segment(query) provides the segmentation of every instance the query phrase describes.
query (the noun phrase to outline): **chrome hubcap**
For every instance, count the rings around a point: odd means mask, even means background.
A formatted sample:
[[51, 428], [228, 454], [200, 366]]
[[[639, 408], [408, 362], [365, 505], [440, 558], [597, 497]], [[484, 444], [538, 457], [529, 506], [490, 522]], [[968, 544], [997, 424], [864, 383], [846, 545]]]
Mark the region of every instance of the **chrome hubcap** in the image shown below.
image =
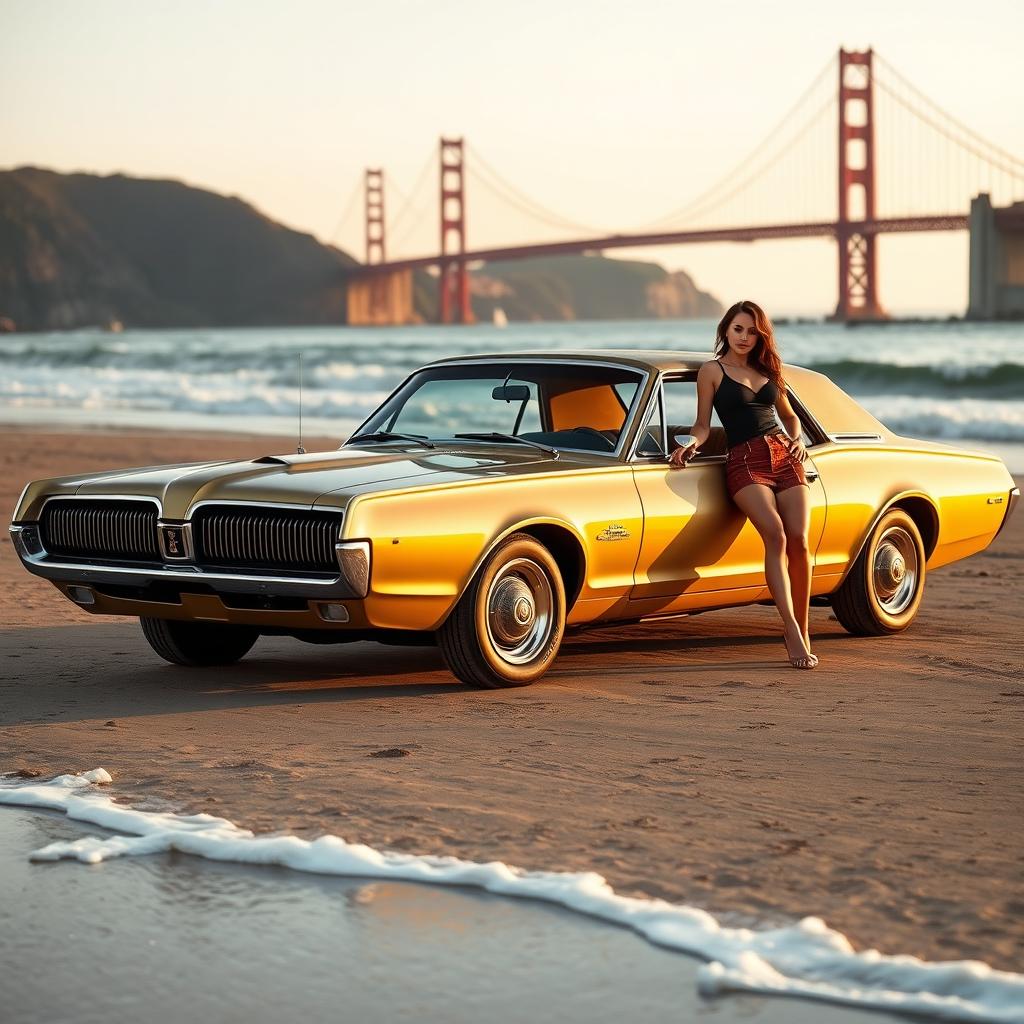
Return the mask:
[[501, 569], [492, 582], [487, 597], [487, 628], [490, 641], [502, 658], [512, 664], [524, 664], [533, 659], [545, 646], [550, 638], [553, 622], [553, 593], [547, 574], [538, 564], [527, 558], [513, 559]]
[[919, 571], [917, 550], [911, 537], [902, 527], [892, 527], [883, 534], [877, 545], [873, 562], [872, 583], [877, 600], [887, 614], [898, 615], [908, 607], [916, 594]]

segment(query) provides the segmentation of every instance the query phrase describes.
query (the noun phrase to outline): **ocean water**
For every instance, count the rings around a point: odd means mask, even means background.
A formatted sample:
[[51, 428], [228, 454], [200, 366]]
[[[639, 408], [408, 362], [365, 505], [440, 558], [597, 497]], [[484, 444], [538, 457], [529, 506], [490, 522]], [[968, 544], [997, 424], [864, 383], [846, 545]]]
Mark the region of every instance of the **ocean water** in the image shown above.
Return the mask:
[[[198, 431], [215, 429], [263, 433], [296, 433], [299, 404], [299, 354], [303, 361], [304, 432], [343, 439], [411, 370], [435, 358], [455, 354], [618, 348], [661, 348], [711, 351], [713, 321], [661, 321], [587, 322], [385, 328], [326, 327], [125, 331], [118, 335], [96, 330], [0, 336], [0, 422], [55, 426], [119, 426]], [[815, 322], [780, 324], [777, 333], [785, 361], [825, 372], [895, 432], [998, 452], [1014, 471], [1024, 471], [1024, 323], [972, 323], [940, 321], [853, 327]]]

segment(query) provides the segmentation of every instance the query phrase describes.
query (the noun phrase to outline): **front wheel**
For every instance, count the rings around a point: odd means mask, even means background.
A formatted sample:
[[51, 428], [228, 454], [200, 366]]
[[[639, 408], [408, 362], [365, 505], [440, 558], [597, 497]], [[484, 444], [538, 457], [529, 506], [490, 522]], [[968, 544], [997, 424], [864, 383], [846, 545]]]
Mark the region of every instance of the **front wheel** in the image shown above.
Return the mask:
[[144, 636], [157, 654], [172, 664], [188, 666], [210, 666], [231, 664], [241, 659], [252, 647], [260, 635], [258, 630], [251, 627], [225, 624], [192, 622], [142, 617], [140, 622]]
[[496, 688], [526, 686], [544, 673], [557, 655], [564, 631], [566, 594], [558, 567], [550, 552], [529, 534], [517, 533], [507, 538], [491, 553], [438, 633], [438, 643], [452, 673], [469, 685]]
[[832, 597], [832, 606], [838, 620], [848, 632], [858, 635], [882, 635], [896, 633], [907, 628], [916, 615], [922, 599], [925, 581], [925, 551], [919, 530], [911, 517], [901, 509], [892, 509], [881, 517], [864, 548], [842, 584]]

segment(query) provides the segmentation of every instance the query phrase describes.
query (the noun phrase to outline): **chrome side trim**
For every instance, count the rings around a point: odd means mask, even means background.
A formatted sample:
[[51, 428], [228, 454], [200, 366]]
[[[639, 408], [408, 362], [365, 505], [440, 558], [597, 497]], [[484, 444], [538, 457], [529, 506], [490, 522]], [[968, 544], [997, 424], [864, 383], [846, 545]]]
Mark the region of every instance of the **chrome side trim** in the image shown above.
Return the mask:
[[884, 439], [880, 434], [868, 432], [840, 432], [827, 435], [833, 442], [840, 443], [858, 443], [862, 442], [873, 443], [882, 443]]

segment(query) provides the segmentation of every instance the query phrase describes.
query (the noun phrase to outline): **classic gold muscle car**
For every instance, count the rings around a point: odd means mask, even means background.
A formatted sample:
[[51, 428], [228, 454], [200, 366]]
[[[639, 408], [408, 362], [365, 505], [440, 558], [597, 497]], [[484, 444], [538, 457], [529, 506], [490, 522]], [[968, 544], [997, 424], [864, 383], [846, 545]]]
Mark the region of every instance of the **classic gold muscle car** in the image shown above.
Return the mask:
[[[53, 582], [72, 602], [95, 613], [139, 616], [146, 638], [161, 657], [181, 665], [225, 664], [242, 658], [261, 634], [286, 635], [317, 643], [375, 639], [387, 643], [437, 642], [455, 676], [472, 685], [500, 687], [530, 684], [553, 663], [566, 628], [689, 613], [768, 600], [761, 540], [730, 500], [724, 482], [724, 435], [719, 425], [686, 469], [669, 469], [665, 455], [696, 417], [696, 370], [709, 355], [648, 350], [463, 356], [434, 362], [409, 376], [337, 451], [267, 456], [250, 461], [174, 465], [31, 482], [21, 496], [10, 532], [26, 569]], [[918, 611], [927, 571], [986, 548], [1003, 526], [1020, 494], [1003, 464], [994, 456], [896, 436], [823, 375], [789, 365], [785, 370], [808, 450], [814, 603], [831, 605], [838, 620], [853, 633], [879, 635], [905, 630]]]

